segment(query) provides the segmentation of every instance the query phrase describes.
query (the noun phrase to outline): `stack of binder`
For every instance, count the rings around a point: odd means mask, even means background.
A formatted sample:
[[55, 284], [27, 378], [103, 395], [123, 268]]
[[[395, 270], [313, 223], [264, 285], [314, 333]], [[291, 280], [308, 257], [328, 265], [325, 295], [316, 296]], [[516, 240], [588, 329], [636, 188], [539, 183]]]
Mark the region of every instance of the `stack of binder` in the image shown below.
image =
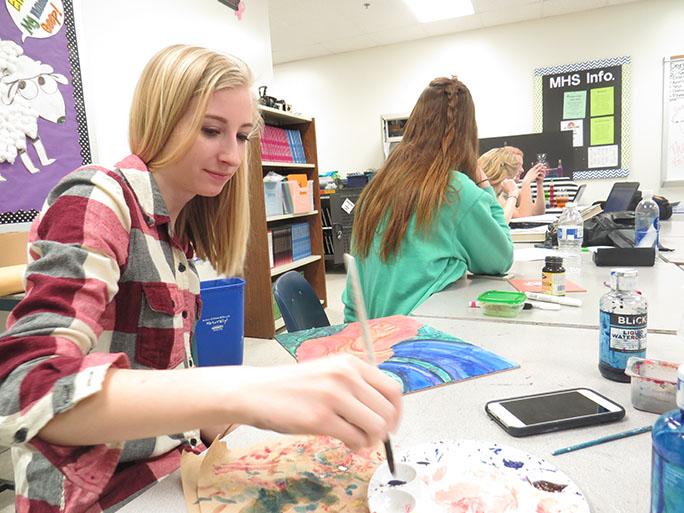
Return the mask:
[[291, 225], [292, 247], [292, 257], [293, 261], [310, 256], [311, 254], [311, 241], [310, 236], [309, 223], [304, 222], [302, 223], [295, 223]]
[[306, 163], [306, 158], [300, 130], [292, 129], [286, 129], [270, 125], [265, 125], [262, 134], [260, 142], [262, 159], [264, 161], [286, 162], [297, 163]]

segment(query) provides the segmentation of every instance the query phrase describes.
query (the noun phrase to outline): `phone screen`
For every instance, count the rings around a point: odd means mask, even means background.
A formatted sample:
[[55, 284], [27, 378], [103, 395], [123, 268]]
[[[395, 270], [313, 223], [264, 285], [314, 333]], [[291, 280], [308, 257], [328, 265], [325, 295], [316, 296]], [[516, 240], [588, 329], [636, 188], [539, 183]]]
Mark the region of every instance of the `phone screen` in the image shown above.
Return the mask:
[[560, 393], [506, 401], [502, 401], [501, 405], [524, 423], [528, 425], [605, 413], [610, 411], [577, 391], [569, 391]]

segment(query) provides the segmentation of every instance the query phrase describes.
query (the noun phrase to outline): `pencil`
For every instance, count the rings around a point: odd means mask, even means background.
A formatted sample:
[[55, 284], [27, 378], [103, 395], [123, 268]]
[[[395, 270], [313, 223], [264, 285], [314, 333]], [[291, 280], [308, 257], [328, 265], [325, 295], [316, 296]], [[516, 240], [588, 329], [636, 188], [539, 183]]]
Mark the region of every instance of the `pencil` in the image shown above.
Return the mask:
[[559, 449], [554, 451], [552, 455], [556, 456], [562, 454], [597, 445], [616, 440], [644, 433], [648, 432], [652, 430], [652, 426], [649, 425], [601, 437], [574, 445]]
[[[353, 295], [357, 318], [361, 328], [366, 355], [367, 360], [369, 364], [375, 365], [374, 351], [371, 334], [369, 329], [366, 309], [362, 294], [362, 290], [354, 257], [346, 253], [343, 257], [351, 282]], [[389, 437], [383, 442], [385, 450], [388, 465], [391, 475], [394, 476], [395, 470], [393, 451]]]

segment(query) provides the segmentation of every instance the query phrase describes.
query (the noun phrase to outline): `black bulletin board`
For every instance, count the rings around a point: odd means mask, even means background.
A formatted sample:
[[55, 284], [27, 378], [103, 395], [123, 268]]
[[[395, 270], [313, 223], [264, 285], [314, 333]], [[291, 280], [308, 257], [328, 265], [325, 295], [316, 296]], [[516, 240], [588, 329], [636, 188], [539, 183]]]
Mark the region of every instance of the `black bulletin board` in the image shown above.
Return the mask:
[[545, 132], [566, 131], [572, 135], [572, 149], [574, 166], [573, 179], [623, 177], [629, 175], [628, 156], [629, 139], [628, 133], [626, 92], [629, 88], [629, 57], [616, 58], [540, 69], [535, 71], [538, 106], [537, 128]]
[[519, 148], [523, 153], [523, 167], [526, 171], [536, 163], [536, 156], [540, 153], [545, 153], [549, 167], [556, 170], [561, 163], [562, 174], [553, 173], [548, 176], [572, 178], [572, 173], [575, 168], [572, 141], [572, 133], [556, 131], [531, 134], [513, 135], [479, 139], [480, 155], [494, 148], [506, 146], [513, 146]]

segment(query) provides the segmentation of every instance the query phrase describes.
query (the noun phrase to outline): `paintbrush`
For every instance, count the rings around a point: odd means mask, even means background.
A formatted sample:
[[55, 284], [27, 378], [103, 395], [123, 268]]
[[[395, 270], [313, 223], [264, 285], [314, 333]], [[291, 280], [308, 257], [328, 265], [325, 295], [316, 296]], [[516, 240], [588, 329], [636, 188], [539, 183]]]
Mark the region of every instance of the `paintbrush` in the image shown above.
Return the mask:
[[553, 451], [552, 455], [556, 456], [565, 453], [590, 447], [612, 441], [652, 431], [652, 426], [648, 425], [621, 432], [608, 435], [567, 447]]
[[[363, 298], [361, 285], [354, 257], [349, 254], [345, 253], [343, 257], [347, 271], [351, 281], [352, 289], [352, 293], [356, 310], [356, 315], [361, 328], [366, 355], [368, 363], [375, 366], [374, 350], [366, 312], [365, 303]], [[388, 465], [391, 474], [394, 478], [395, 470], [393, 452], [390, 440], [388, 435], [387, 440], [383, 441]]]

